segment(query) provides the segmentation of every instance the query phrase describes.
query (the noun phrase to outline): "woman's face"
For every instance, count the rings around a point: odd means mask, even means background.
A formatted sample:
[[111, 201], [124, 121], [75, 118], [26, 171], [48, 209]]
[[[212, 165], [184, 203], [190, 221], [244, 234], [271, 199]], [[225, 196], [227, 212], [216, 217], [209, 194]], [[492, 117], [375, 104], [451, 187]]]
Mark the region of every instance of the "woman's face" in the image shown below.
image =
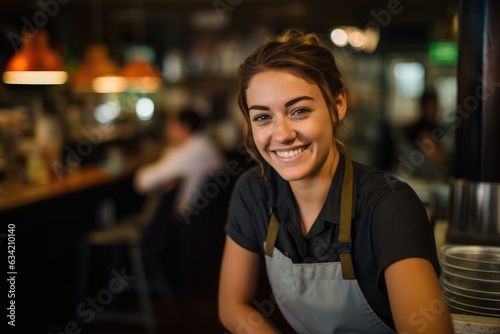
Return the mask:
[[[262, 157], [287, 181], [307, 180], [331, 172], [335, 160], [336, 148], [333, 142], [333, 132], [330, 113], [318, 86], [305, 80], [289, 71], [283, 71], [269, 70], [255, 75], [250, 81], [246, 93], [246, 98], [249, 110], [249, 117], [255, 143]], [[337, 107], [340, 121], [345, 114], [346, 106], [344, 94], [340, 94], [337, 100]]]

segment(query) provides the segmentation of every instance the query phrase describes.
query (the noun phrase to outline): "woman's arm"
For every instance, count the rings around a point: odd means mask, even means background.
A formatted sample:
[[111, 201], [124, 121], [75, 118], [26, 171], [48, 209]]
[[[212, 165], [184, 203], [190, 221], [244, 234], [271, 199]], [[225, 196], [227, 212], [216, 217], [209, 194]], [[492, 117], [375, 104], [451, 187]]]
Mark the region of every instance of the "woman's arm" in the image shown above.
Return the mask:
[[427, 333], [438, 333], [443, 334], [454, 333], [451, 318], [445, 298], [441, 291], [441, 287], [433, 267], [430, 262], [422, 258], [408, 258], [394, 263], [385, 269], [384, 274], [388, 292], [393, 319], [398, 333], [405, 334], [416, 333], [420, 334]]
[[222, 263], [219, 285], [218, 303], [220, 322], [232, 333], [276, 333], [278, 332], [256, 309], [251, 306], [257, 287], [260, 265], [260, 255], [249, 251], [243, 248], [233, 241], [230, 237], [226, 237], [226, 240]]

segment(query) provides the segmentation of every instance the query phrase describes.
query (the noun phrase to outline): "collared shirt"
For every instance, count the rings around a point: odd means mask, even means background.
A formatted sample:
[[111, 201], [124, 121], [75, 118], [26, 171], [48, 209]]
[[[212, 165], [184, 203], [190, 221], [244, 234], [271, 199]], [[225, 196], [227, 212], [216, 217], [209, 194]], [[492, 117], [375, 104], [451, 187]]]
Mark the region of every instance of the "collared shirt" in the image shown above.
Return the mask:
[[183, 208], [192, 206], [192, 202], [203, 183], [211, 172], [215, 172], [223, 168], [225, 160], [222, 153], [207, 135], [203, 134], [194, 134], [185, 142], [179, 146], [169, 147], [164, 150], [158, 160], [148, 165], [139, 168], [134, 179], [134, 185], [136, 190], [140, 193], [147, 193], [161, 188], [166, 182], [181, 179], [183, 180], [179, 193], [177, 203], [180, 208]]
[[[383, 272], [389, 265], [405, 258], [418, 257], [430, 260], [439, 276], [440, 269], [437, 258], [432, 227], [428, 220], [425, 208], [413, 190], [405, 183], [398, 180], [388, 173], [353, 162], [354, 174], [352, 225], [352, 255], [357, 280], [364, 295], [370, 305], [380, 318], [394, 329]], [[226, 230], [229, 236], [242, 247], [250, 251], [264, 254], [263, 242], [266, 238], [271, 212], [275, 213], [280, 224], [276, 247], [295, 263], [338, 261], [338, 232], [340, 219], [339, 214], [342, 180], [344, 172], [344, 159], [342, 155], [338, 167], [333, 179], [325, 202], [317, 218], [305, 237], [303, 236], [293, 194], [288, 182], [284, 180], [269, 165], [265, 165], [264, 179], [260, 174], [260, 170], [255, 168], [248, 171], [239, 179], [232, 196]]]

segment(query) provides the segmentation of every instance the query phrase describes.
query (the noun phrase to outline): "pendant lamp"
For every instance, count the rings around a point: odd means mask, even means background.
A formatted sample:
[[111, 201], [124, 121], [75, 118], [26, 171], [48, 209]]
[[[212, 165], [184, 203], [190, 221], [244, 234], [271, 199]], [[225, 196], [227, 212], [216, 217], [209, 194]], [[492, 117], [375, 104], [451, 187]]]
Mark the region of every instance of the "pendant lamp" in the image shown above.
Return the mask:
[[144, 46], [135, 46], [129, 48], [127, 56], [128, 62], [124, 65], [119, 72], [120, 76], [128, 80], [129, 85], [129, 89], [143, 92], [145, 93], [158, 91], [162, 83], [162, 74], [153, 62], [154, 52], [151, 48]]
[[5, 70], [2, 77], [4, 82], [8, 84], [35, 85], [54, 85], [63, 84], [67, 81], [68, 75], [64, 68], [64, 64], [62, 58], [49, 44], [49, 36], [46, 30], [40, 29], [37, 33], [30, 36], [24, 36], [22, 45], [19, 51], [12, 56], [7, 63]]
[[102, 88], [98, 89], [98, 91], [113, 92], [123, 92], [126, 88], [126, 82], [118, 76], [119, 66], [109, 57], [108, 48], [103, 44], [97, 43], [89, 45], [86, 49], [83, 60], [70, 80], [71, 85], [77, 92], [91, 92], [96, 81], [101, 83]]

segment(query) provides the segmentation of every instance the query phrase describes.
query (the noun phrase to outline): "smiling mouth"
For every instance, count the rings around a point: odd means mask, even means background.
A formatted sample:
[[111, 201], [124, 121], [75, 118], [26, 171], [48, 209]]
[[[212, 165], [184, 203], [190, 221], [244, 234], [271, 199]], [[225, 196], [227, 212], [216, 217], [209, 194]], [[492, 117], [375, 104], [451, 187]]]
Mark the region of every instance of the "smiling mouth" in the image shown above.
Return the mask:
[[276, 154], [281, 158], [283, 158], [287, 159], [292, 158], [298, 155], [304, 151], [304, 148], [301, 147], [293, 150], [285, 151], [275, 151]]

